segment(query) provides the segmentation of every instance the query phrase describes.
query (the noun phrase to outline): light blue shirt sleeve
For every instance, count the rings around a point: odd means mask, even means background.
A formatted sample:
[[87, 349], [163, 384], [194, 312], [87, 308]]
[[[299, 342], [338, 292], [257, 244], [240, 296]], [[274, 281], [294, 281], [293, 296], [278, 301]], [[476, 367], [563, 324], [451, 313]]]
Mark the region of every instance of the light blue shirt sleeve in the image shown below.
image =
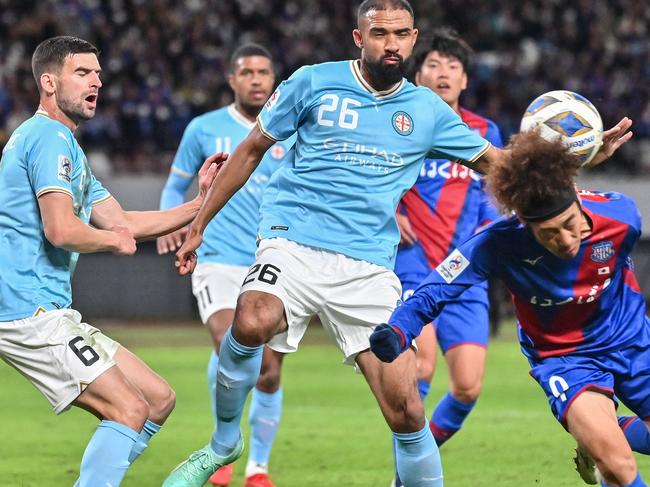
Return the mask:
[[435, 119], [434, 129], [431, 148], [428, 157], [443, 159], [473, 162], [477, 159], [489, 149], [490, 143], [470, 129], [461, 119], [457, 113], [445, 102], [438, 98], [437, 99], [434, 113]]
[[203, 155], [199, 138], [200, 128], [198, 121], [195, 119], [189, 123], [184, 132], [177, 152], [172, 164], [171, 171], [172, 172], [186, 179], [192, 180], [197, 173], [203, 161]]
[[49, 130], [41, 133], [34, 137], [34, 141], [28, 149], [27, 166], [31, 185], [37, 197], [48, 192], [62, 192], [73, 196], [71, 182], [74, 170], [73, 163], [74, 158], [73, 153], [72, 142], [66, 138], [62, 132]]
[[103, 202], [112, 196], [107, 189], [96, 179], [94, 175], [91, 176], [90, 191], [90, 200], [92, 205], [96, 205]]
[[295, 132], [311, 100], [312, 94], [311, 77], [312, 71], [310, 66], [304, 66], [296, 71], [290, 78], [282, 82], [267, 102], [257, 118], [259, 128], [266, 136], [273, 140], [285, 140]]
[[180, 205], [184, 203], [184, 196], [192, 180], [180, 176], [171, 171], [165, 185], [161, 193], [160, 204], [160, 210], [166, 210]]

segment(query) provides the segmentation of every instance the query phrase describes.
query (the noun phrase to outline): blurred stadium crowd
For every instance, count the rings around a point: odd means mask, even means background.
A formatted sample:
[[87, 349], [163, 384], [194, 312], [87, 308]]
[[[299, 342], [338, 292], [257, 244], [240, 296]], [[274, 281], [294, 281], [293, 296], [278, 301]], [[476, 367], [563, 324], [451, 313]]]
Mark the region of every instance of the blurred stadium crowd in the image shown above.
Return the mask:
[[[279, 80], [302, 65], [357, 56], [351, 37], [358, 0], [91, 0], [0, 0], [0, 147], [4, 145], [12, 130], [35, 110], [36, 90], [31, 74], [30, 57], [35, 46], [46, 37], [61, 34], [77, 35], [94, 43], [101, 51], [103, 88], [96, 118], [84, 124], [79, 136], [91, 159], [104, 160], [104, 172], [162, 172], [168, 167], [183, 130], [191, 117], [232, 101], [226, 78], [230, 53], [242, 42], [255, 41], [269, 48], [275, 56]], [[550, 89], [570, 89], [587, 96], [599, 109], [607, 127], [628, 114], [634, 121], [635, 143], [626, 145], [615, 164], [606, 164], [604, 170], [650, 175], [650, 1], [631, 0], [518, 0], [412, 0], [421, 34], [419, 44], [426, 43], [427, 31], [444, 23], [457, 29], [477, 51], [476, 62], [463, 104], [497, 121], [506, 137], [514, 131], [529, 100]]]

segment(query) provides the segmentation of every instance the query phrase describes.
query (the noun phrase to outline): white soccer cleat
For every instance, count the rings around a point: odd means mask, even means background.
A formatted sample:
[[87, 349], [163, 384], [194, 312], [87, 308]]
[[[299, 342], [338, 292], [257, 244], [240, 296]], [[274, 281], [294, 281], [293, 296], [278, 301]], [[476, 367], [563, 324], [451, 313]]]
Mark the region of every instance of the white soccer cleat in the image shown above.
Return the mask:
[[574, 463], [576, 464], [576, 470], [582, 479], [586, 484], [593, 485], [598, 485], [603, 478], [597, 468], [596, 464], [594, 460], [585, 449], [578, 445], [575, 451]]

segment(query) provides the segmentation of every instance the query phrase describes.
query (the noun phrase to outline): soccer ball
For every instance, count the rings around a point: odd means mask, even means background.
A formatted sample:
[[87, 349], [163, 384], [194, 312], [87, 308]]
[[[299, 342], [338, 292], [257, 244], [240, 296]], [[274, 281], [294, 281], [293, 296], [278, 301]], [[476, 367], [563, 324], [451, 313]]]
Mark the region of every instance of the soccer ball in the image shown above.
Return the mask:
[[541, 136], [548, 140], [561, 139], [567, 144], [571, 152], [580, 158], [583, 165], [588, 164], [593, 158], [602, 144], [603, 125], [600, 115], [592, 103], [584, 97], [574, 92], [563, 90], [554, 90], [546, 93], [536, 98], [528, 107], [521, 121], [520, 130], [526, 131], [539, 126]]

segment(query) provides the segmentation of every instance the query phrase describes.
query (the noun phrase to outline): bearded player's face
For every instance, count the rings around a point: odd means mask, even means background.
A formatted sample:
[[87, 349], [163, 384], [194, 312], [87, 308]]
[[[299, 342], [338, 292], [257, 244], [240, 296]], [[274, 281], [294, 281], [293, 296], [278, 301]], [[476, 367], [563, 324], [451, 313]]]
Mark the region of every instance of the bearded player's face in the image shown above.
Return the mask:
[[381, 87], [387, 87], [401, 80], [406, 73], [406, 64], [412, 53], [417, 37], [418, 32], [413, 25], [413, 18], [407, 10], [401, 9], [389, 9], [387, 10], [371, 10], [359, 20], [359, 28], [353, 32], [355, 42], [361, 49], [361, 62], [366, 73], [372, 78], [372, 82]]
[[254, 55], [252, 56], [245, 56], [238, 59], [236, 61], [229, 79], [230, 85], [234, 92], [240, 104], [245, 111], [253, 113], [258, 112], [270, 96], [274, 86], [275, 80], [272, 63], [270, 59], [264, 56]]
[[88, 120], [94, 117], [97, 104], [99, 89], [103, 86], [99, 77], [101, 69], [96, 55], [91, 53], [80, 53], [66, 57], [59, 73], [55, 75], [56, 97], [56, 102], [60, 110], [64, 112], [76, 125], [84, 120]]

